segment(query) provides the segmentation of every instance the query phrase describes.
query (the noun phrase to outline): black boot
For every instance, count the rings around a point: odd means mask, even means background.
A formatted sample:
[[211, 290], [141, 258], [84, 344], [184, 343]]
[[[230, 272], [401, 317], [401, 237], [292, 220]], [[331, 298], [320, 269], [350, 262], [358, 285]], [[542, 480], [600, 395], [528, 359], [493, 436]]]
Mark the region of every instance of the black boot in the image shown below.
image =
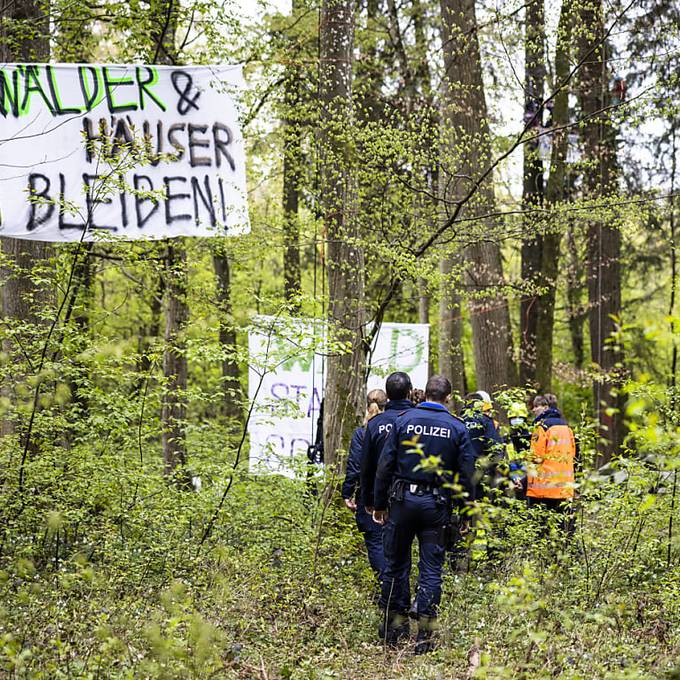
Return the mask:
[[417, 655], [428, 653], [435, 649], [435, 633], [437, 618], [433, 617], [420, 616], [418, 623], [418, 631], [414, 653]]
[[411, 619], [416, 620], [418, 620], [418, 614], [417, 601], [415, 598], [409, 610], [408, 615]]
[[383, 617], [383, 622], [380, 624], [378, 632], [381, 641], [389, 646], [396, 646], [402, 640], [408, 638], [410, 631], [408, 615], [406, 613], [400, 614], [391, 612]]

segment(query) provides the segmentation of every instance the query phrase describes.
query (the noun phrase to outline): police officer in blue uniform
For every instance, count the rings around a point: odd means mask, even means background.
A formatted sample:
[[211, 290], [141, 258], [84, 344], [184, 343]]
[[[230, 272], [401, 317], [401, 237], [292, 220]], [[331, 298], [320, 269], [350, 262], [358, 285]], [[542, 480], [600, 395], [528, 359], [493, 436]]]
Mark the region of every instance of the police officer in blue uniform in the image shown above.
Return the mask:
[[[461, 412], [461, 417], [469, 431], [476, 460], [476, 486], [475, 499], [498, 505], [512, 484], [508, 478], [507, 454], [504, 443], [492, 414], [492, 402], [489, 394], [482, 390], [465, 396], [465, 406]], [[476, 533], [473, 554], [485, 553], [489, 559], [495, 559], [502, 554], [502, 546], [505, 541], [505, 527], [502, 521], [496, 521], [491, 514], [488, 518], [475, 517]], [[460, 541], [456, 541], [451, 554], [452, 565], [459, 566], [467, 552]]]
[[365, 429], [362, 455], [360, 485], [362, 501], [368, 513], [372, 514], [374, 503], [373, 496], [376, 470], [379, 457], [386, 439], [398, 415], [414, 406], [409, 397], [412, 387], [410, 377], [405, 372], [394, 372], [388, 376], [385, 386], [388, 401], [384, 412], [369, 420]]
[[477, 463], [479, 482], [477, 489], [477, 499], [488, 495], [489, 489], [497, 484], [499, 473], [498, 468], [499, 464], [505, 457], [505, 448], [496, 424], [491, 414], [492, 405], [490, 396], [486, 392], [481, 391], [466, 395], [465, 406], [461, 413], [461, 417], [470, 433]]
[[[450, 413], [446, 407], [451, 391], [451, 382], [443, 376], [432, 376], [426, 386], [426, 401], [398, 417], [381, 453], [376, 474], [374, 494], [374, 519], [379, 523], [385, 523], [384, 544], [386, 562], [380, 604], [385, 617], [379, 633], [390, 645], [407, 635], [410, 603], [409, 573], [412, 541], [417, 537], [419, 545], [419, 574], [417, 597], [412, 611], [418, 620], [418, 634], [415, 651], [419, 654], [432, 650], [438, 606], [441, 598], [442, 569], [445, 557], [444, 536], [449, 520], [452, 502], [463, 497], [450, 486], [459, 486], [468, 498], [473, 498], [474, 488], [473, 480], [475, 456], [468, 430], [460, 419]], [[441, 461], [437, 470], [423, 468], [423, 461], [436, 456]]]
[[383, 390], [377, 389], [369, 392], [367, 396], [367, 408], [365, 417], [364, 426], [357, 428], [353, 434], [350, 445], [345, 478], [341, 489], [341, 493], [347, 507], [355, 513], [355, 519], [358, 528], [363, 535], [370, 565], [380, 581], [384, 569], [383, 528], [372, 520], [372, 516], [366, 512], [362, 498], [359, 482], [363, 457], [363, 447], [366, 425], [374, 418], [382, 413], [387, 403], [387, 395]]

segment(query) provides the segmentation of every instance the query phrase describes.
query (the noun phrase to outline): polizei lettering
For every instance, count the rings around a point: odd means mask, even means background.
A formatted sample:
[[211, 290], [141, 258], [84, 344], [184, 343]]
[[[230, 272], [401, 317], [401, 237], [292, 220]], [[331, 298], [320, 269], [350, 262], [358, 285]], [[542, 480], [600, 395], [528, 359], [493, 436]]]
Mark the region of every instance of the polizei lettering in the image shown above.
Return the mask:
[[451, 430], [448, 428], [436, 426], [413, 424], [409, 424], [406, 429], [407, 434], [421, 435], [434, 437], [447, 438], [451, 438]]

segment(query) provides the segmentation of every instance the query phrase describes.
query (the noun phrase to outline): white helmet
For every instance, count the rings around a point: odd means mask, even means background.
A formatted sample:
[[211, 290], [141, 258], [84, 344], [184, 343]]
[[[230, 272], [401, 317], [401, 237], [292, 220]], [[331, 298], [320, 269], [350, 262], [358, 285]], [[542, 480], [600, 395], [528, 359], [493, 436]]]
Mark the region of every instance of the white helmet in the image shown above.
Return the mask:
[[477, 392], [476, 392], [480, 397], [483, 402], [491, 404], [492, 402], [491, 398], [488, 392], [481, 390], [477, 390]]

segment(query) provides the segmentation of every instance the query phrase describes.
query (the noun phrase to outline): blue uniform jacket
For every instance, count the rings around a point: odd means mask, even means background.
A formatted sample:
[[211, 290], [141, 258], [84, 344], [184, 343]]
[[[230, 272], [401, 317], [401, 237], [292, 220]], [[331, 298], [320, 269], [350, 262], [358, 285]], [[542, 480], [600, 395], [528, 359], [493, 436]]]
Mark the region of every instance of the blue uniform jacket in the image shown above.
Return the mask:
[[466, 426], [469, 431], [475, 453], [475, 458], [478, 459], [484, 456], [490, 456], [497, 457], [502, 454], [503, 442], [501, 437], [492, 418], [485, 414], [469, 409], [465, 409], [461, 416]]
[[[416, 483], [440, 486], [446, 481], [452, 481], [455, 474], [459, 476], [459, 483], [472, 499], [474, 491], [473, 482], [475, 455], [469, 433], [464, 423], [448, 411], [445, 406], [431, 402], [423, 402], [416, 407], [399, 416], [383, 448], [379, 461], [376, 476], [374, 494], [375, 510], [386, 510], [391, 486], [394, 479], [401, 479]], [[404, 442], [417, 439], [425, 456], [440, 456], [443, 470], [450, 474], [443, 476], [417, 469], [423, 458], [419, 452], [408, 453], [414, 446]]]
[[367, 424], [364, 438], [362, 454], [361, 479], [360, 486], [363, 505], [367, 507], [373, 507], [373, 495], [376, 471], [379, 458], [385, 441], [399, 414], [413, 408], [414, 404], [409, 400], [394, 400], [387, 403], [385, 411], [373, 417]]
[[343, 499], [351, 499], [356, 493], [358, 498], [358, 489], [360, 481], [361, 470], [361, 466], [363, 455], [364, 427], [359, 427], [353, 433], [349, 449], [349, 454], [346, 467], [346, 473], [341, 492]]

